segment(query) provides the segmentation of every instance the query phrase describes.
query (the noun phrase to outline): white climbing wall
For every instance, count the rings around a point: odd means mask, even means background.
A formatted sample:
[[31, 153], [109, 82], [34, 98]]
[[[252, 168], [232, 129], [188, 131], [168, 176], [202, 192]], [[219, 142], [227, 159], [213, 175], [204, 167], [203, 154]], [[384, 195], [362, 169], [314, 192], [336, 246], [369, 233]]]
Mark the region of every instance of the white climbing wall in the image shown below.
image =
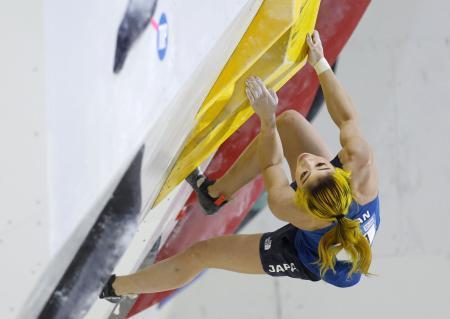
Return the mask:
[[[29, 305], [28, 297], [42, 298], [54, 286], [95, 220], [138, 148], [146, 141], [146, 159], [151, 158], [144, 174], [143, 190], [154, 198], [170, 164], [193, 125], [195, 113], [261, 4], [261, 0], [193, 1], [159, 0], [153, 20], [130, 51], [122, 71], [117, 76], [112, 72], [117, 32], [128, 2], [123, 0], [93, 2], [86, 0], [72, 2], [51, 0], [0, 2], [0, 24], [2, 31], [2, 48], [0, 52], [0, 141], [1, 148], [0, 173], [0, 278], [3, 287], [8, 287], [0, 301], [1, 317], [14, 318]], [[151, 230], [158, 231], [157, 226], [163, 224], [163, 213], [159, 212]], [[161, 147], [160, 134], [168, 130], [172, 132]], [[130, 259], [125, 269], [130, 270], [139, 261]]]

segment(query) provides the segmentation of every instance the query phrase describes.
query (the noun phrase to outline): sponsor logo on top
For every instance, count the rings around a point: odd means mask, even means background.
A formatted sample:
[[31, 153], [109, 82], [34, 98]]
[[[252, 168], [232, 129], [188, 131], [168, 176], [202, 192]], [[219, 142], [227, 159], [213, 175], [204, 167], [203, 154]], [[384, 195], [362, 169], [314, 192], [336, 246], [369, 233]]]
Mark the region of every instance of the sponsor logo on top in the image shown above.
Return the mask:
[[160, 18], [158, 26], [157, 35], [157, 48], [158, 56], [161, 61], [164, 60], [166, 53], [168, 45], [168, 21], [166, 16], [163, 12]]

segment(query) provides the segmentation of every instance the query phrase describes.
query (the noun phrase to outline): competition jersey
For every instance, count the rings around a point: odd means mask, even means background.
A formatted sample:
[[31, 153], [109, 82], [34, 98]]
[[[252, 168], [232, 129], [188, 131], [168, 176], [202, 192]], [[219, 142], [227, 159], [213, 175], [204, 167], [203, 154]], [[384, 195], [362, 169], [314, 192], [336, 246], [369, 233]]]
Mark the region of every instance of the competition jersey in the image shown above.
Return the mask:
[[[318, 254], [318, 245], [322, 236], [335, 226], [335, 221], [333, 224], [325, 228], [313, 231], [298, 229], [295, 239], [295, 246], [300, 260], [309, 270], [320, 278], [320, 266], [314, 263], [319, 259]], [[362, 233], [372, 245], [376, 233], [380, 224], [379, 200], [378, 196], [370, 202], [364, 205], [359, 205], [354, 199], [349, 207], [349, 211], [346, 217], [351, 219], [360, 221], [360, 228]], [[345, 261], [336, 260], [335, 273], [329, 268], [322, 279], [331, 284], [340, 287], [348, 287], [354, 285], [360, 281], [361, 273], [354, 273], [351, 277], [347, 279], [348, 273], [351, 268], [351, 264]], [[342, 164], [337, 156], [330, 162], [336, 167], [342, 168]], [[295, 182], [290, 185], [294, 189], [298, 188]]]
[[[314, 263], [318, 260], [318, 245], [322, 236], [330, 230], [336, 223], [325, 228], [313, 231], [310, 231], [298, 229], [295, 239], [295, 245], [300, 261], [313, 273], [320, 277], [320, 266]], [[380, 224], [379, 201], [378, 195], [375, 199], [365, 205], [359, 205], [357, 202], [353, 201], [350, 207], [347, 217], [351, 219], [356, 219], [360, 221], [360, 227], [361, 231], [368, 241], [372, 244], [376, 233]], [[331, 284], [340, 287], [348, 287], [354, 285], [360, 281], [361, 273], [354, 273], [351, 277], [347, 279], [348, 272], [351, 268], [351, 264], [347, 262], [337, 260], [335, 267], [336, 274], [329, 268], [322, 279]]]

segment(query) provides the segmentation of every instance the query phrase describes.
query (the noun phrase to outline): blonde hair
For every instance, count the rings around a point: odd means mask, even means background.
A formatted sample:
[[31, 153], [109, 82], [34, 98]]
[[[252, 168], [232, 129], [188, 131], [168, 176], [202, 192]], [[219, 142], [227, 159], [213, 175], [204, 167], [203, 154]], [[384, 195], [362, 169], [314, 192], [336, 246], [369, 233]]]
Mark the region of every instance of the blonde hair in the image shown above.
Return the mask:
[[296, 203], [319, 219], [332, 222], [337, 220], [336, 225], [321, 238], [318, 248], [319, 259], [316, 263], [320, 265], [320, 274], [322, 278], [329, 268], [335, 273], [336, 255], [343, 249], [350, 255], [352, 267], [348, 274], [348, 278], [357, 271], [368, 276], [371, 259], [371, 250], [369, 242], [362, 234], [359, 221], [346, 218], [351, 203], [353, 199], [350, 184], [351, 172], [336, 167], [334, 172], [321, 180], [315, 185], [309, 188], [301, 189], [297, 187], [296, 194]]

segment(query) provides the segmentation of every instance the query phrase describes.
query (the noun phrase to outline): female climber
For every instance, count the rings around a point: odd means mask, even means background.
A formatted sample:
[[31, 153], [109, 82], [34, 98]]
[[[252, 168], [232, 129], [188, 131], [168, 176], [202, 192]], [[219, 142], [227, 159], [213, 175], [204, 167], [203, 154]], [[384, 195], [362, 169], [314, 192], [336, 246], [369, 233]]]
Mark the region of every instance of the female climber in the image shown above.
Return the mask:
[[[267, 274], [273, 276], [287, 276], [313, 281], [322, 280], [337, 287], [348, 287], [359, 283], [362, 274], [368, 275], [371, 261], [371, 245], [380, 223], [378, 188], [378, 178], [372, 149], [363, 136], [358, 125], [357, 112], [350, 98], [340, 84], [323, 55], [323, 49], [318, 32], [314, 31], [306, 40], [309, 47], [308, 61], [316, 70], [330, 116], [339, 129], [342, 149], [333, 159], [321, 138], [305, 118], [297, 112], [290, 110], [275, 116], [278, 99], [274, 91], [266, 88], [263, 82], [257, 77], [250, 77], [246, 82], [246, 94], [261, 123], [260, 133], [227, 172], [218, 180], [210, 180], [196, 169], [187, 179], [197, 194], [201, 205], [208, 214], [216, 213], [235, 192], [259, 174], [263, 175], [270, 209], [274, 215], [289, 224], [275, 231], [261, 234], [222, 236], [199, 242], [179, 254], [154, 264], [136, 273], [124, 276], [111, 275], [100, 296], [114, 303], [127, 294], [152, 293], [178, 288], [189, 282], [205, 269], [214, 268], [249, 274]], [[293, 181], [291, 185], [282, 167], [283, 155], [287, 160]]]

